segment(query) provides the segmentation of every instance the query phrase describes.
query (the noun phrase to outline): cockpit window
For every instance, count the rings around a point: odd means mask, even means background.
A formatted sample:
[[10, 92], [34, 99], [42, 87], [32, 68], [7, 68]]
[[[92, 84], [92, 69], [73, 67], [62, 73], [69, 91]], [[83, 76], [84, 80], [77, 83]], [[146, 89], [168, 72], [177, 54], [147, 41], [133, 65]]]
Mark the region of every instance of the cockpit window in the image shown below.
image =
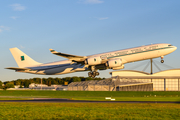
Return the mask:
[[167, 46], [173, 46], [171, 44]]

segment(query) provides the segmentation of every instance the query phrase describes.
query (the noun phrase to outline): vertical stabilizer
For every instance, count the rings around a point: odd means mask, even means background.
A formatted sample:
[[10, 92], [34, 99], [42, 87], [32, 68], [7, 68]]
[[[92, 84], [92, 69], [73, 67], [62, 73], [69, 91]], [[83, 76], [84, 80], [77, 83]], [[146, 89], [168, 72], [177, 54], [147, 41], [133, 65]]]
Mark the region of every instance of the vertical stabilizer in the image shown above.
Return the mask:
[[10, 48], [10, 50], [16, 62], [20, 68], [28, 67], [31, 66], [35, 66], [40, 64], [42, 64], [35, 61], [27, 55], [17, 48], [16, 47], [14, 48]]

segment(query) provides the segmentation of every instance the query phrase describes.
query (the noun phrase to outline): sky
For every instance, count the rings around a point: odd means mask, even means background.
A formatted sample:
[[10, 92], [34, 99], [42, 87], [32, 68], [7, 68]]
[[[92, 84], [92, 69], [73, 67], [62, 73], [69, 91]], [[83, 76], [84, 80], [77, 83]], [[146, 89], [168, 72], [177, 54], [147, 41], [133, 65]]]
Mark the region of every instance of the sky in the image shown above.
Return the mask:
[[[64, 58], [54, 55], [49, 52], [50, 48], [54, 49], [59, 52], [83, 56], [128, 48], [157, 43], [168, 43], [177, 47], [176, 51], [164, 57], [165, 63], [173, 68], [180, 68], [180, 21], [180, 0], [99, 0], [26, 0], [0, 0], [0, 44], [0, 80], [4, 82], [19, 79], [27, 79], [37, 77], [42, 78], [53, 77], [57, 77], [61, 78], [65, 77], [80, 76], [88, 77], [87, 71], [61, 75], [55, 75], [49, 76], [24, 73], [19, 73], [12, 70], [3, 69], [7, 67], [18, 67], [14, 59], [9, 50], [9, 48], [17, 47], [36, 61], [43, 63], [64, 60]], [[134, 66], [139, 66], [147, 64], [149, 60], [141, 62], [137, 62], [125, 64], [125, 69], [130, 69]], [[100, 77], [111, 77], [109, 73], [113, 70], [100, 71]], [[160, 62], [160, 57], [155, 60]], [[136, 69], [141, 71], [143, 68]]]

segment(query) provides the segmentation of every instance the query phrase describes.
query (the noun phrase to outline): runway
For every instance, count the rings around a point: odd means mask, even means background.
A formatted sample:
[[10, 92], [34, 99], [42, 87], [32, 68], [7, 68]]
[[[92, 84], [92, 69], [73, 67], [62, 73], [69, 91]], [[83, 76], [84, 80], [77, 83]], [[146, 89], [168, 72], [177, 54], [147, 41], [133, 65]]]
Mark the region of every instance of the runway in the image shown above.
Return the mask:
[[171, 102], [173, 101], [97, 101], [81, 100], [72, 100], [68, 99], [54, 98], [35, 98], [31, 100], [0, 100], [0, 102], [21, 102], [36, 103], [175, 103], [180, 104], [180, 101], [179, 101], [175, 102], [177, 101]]

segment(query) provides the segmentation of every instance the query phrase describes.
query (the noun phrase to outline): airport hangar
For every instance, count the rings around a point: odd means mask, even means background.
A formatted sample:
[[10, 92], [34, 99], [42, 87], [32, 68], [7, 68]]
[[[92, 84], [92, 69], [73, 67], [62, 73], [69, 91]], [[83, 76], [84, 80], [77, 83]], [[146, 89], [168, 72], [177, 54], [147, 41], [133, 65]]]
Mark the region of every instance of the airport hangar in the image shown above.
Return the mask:
[[110, 73], [112, 76], [111, 78], [103, 80], [97, 80], [78, 82], [73, 82], [68, 85], [68, 90], [73, 91], [180, 91], [180, 69], [170, 69], [172, 70], [168, 70], [162, 71], [152, 74], [140, 71], [130, 70], [123, 70], [110, 72]]

